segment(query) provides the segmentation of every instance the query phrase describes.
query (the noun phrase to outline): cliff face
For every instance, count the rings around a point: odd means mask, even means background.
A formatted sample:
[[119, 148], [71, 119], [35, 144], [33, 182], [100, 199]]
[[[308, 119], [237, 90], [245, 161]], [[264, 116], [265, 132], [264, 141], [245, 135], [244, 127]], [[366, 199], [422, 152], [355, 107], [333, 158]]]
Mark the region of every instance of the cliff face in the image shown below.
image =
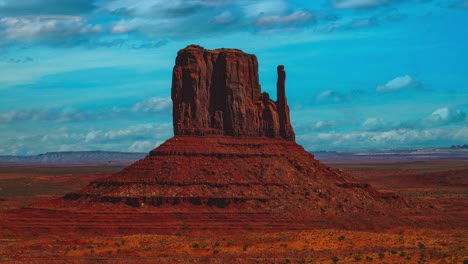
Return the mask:
[[247, 54], [237, 49], [225, 49], [207, 50], [197, 45], [191, 45], [178, 52], [173, 72], [172, 89], [174, 135], [207, 135], [214, 134], [241, 137], [280, 137], [294, 142], [294, 134], [289, 118], [289, 110], [285, 96], [284, 85], [285, 78], [284, 67], [280, 66], [283, 71], [278, 71], [278, 102], [273, 102], [267, 93], [261, 93], [258, 74], [258, 63], [255, 55]]

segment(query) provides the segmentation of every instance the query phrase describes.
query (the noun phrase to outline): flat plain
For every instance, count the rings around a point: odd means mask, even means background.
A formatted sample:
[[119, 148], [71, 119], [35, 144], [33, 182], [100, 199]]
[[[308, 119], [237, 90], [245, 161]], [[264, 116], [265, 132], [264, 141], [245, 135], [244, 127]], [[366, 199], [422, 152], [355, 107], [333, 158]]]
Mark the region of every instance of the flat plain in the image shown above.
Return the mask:
[[[468, 160], [432, 160], [407, 162], [401, 161], [380, 163], [376, 162], [326, 163], [350, 174], [354, 177], [370, 184], [379, 191], [392, 192], [403, 197], [421, 200], [436, 209], [411, 217], [412, 224], [407, 227], [401, 224], [378, 226], [378, 221], [373, 222], [375, 226], [367, 228], [350, 228], [349, 225], [320, 227], [314, 226], [277, 231], [248, 228], [234, 230], [211, 226], [195, 229], [177, 229], [160, 232], [147, 232], [143, 229], [136, 232], [117, 230], [113, 232], [101, 232], [97, 230], [68, 229], [62, 232], [58, 229], [47, 229], [20, 224], [14, 229], [0, 228], [0, 262], [5, 263], [194, 263], [466, 263], [468, 258], [468, 239], [466, 219], [468, 219]], [[5, 227], [18, 217], [18, 212], [26, 212], [30, 206], [60, 197], [67, 193], [83, 188], [90, 182], [121, 170], [126, 165], [91, 164], [46, 165], [3, 164], [0, 168], [0, 224]]]

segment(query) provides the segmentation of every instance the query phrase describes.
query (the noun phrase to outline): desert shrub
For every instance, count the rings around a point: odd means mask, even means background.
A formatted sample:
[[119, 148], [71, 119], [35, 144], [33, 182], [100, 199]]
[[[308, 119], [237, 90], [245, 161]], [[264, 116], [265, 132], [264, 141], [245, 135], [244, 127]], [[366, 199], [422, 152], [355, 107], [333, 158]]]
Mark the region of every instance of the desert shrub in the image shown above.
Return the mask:
[[361, 261], [362, 260], [362, 256], [358, 255], [354, 256], [354, 259], [357, 261]]
[[120, 247], [120, 244], [117, 242], [115, 242], [114, 245], [118, 247]]
[[234, 243], [235, 242], [229, 241], [225, 244], [228, 246], [232, 246]]
[[391, 254], [396, 254], [398, 252], [395, 250], [391, 250]]
[[219, 254], [219, 250], [215, 250], [214, 249], [213, 254]]
[[284, 243], [279, 245], [282, 247], [285, 248], [289, 245]]
[[381, 252], [378, 254], [379, 258], [383, 259], [385, 257], [385, 253], [383, 252]]
[[96, 253], [95, 252], [93, 249], [89, 252], [92, 254]]
[[220, 243], [219, 242], [215, 242], [214, 246], [215, 244], [215, 248], [216, 247], [220, 246]]
[[332, 257], [332, 259], [333, 263], [337, 263], [339, 260], [340, 259], [336, 256]]
[[192, 244], [192, 248], [197, 248], [198, 250], [199, 246], [197, 243], [193, 243], [195, 244]]
[[401, 258], [402, 257], [406, 256], [406, 252], [404, 251], [403, 250], [400, 254]]
[[369, 256], [366, 256], [366, 261], [371, 262], [373, 261], [373, 258]]
[[152, 251], [153, 248], [150, 246], [147, 247], [143, 250], [148, 251]]
[[343, 235], [339, 236], [338, 239], [339, 241], [343, 241], [345, 238], [345, 236]]
[[468, 264], [468, 259], [464, 259], [463, 262], [463, 264]]
[[249, 245], [247, 244], [246, 243], [243, 247], [243, 251], [246, 251], [248, 249]]
[[422, 242], [418, 242], [418, 246], [420, 249], [424, 249], [425, 247], [425, 246]]
[[285, 262], [286, 264], [290, 264], [291, 262], [291, 260], [290, 259], [286, 259]]
[[123, 245], [127, 242], [126, 241], [122, 239], [121, 241], [121, 245]]

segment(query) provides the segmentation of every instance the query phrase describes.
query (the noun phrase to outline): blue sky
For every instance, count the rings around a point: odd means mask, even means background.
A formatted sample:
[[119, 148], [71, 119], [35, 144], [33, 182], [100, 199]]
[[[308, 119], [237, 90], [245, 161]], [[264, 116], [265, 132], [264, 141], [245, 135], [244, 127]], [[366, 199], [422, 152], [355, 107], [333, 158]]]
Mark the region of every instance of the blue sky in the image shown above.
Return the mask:
[[287, 74], [287, 94], [297, 141], [309, 150], [371, 150], [401, 148], [439, 147], [468, 143], [468, 0], [320, 0], [316, 1], [178, 0], [0, 0], [0, 155], [23, 155], [57, 151], [85, 150], [148, 151], [172, 136], [170, 88], [173, 67], [177, 51], [193, 43], [212, 49], [223, 47], [238, 48], [258, 56], [261, 87], [275, 98], [276, 66], [284, 63]]

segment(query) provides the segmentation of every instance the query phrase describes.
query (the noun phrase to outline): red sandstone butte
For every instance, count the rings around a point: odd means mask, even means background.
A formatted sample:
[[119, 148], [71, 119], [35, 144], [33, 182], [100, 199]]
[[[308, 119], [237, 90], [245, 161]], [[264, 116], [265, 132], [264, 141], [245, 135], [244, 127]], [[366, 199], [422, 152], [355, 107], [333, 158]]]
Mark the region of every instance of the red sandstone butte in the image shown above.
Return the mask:
[[255, 55], [245, 53], [236, 49], [224, 49], [208, 50], [196, 45], [191, 45], [178, 52], [173, 72], [172, 89], [174, 135], [208, 135], [213, 134], [240, 137], [281, 137], [287, 140], [294, 141], [295, 137], [289, 118], [289, 110], [285, 94], [285, 72], [283, 66], [278, 66], [277, 101], [271, 100], [268, 93], [262, 93], [258, 73], [258, 63]]
[[321, 163], [294, 141], [295, 137], [290, 121], [285, 91], [286, 74], [283, 66], [278, 66], [277, 101], [270, 100], [268, 93], [262, 93], [258, 81], [258, 65], [256, 57], [235, 49], [225, 49], [207, 50], [197, 45], [191, 45], [178, 52], [173, 72], [172, 94], [173, 104], [173, 123], [175, 136], [151, 151], [147, 157], [135, 163], [110, 177], [94, 181], [81, 191], [67, 194], [65, 200], [89, 203], [125, 204], [131, 207], [151, 206], [163, 211], [176, 212], [194, 208], [198, 211], [216, 208], [231, 211], [244, 211], [288, 212], [297, 211], [313, 213], [374, 212], [384, 210], [387, 206], [405, 207], [410, 204], [396, 196], [381, 194], [367, 184], [359, 182], [345, 173], [332, 169]]
[[391, 225], [394, 221], [390, 218], [382, 219], [387, 215], [398, 215], [403, 212], [412, 212], [418, 204], [389, 193], [384, 194], [377, 191], [368, 184], [360, 182], [343, 171], [331, 168], [317, 160], [294, 141], [294, 133], [290, 123], [289, 112], [285, 94], [285, 74], [283, 65], [278, 67], [277, 102], [272, 101], [266, 93], [262, 93], [258, 82], [257, 63], [255, 56], [233, 49], [207, 50], [199, 46], [191, 45], [178, 52], [173, 74], [172, 96], [173, 102], [173, 121], [175, 136], [149, 152], [147, 157], [108, 177], [96, 180], [83, 189], [66, 195], [62, 198], [36, 205], [13, 216], [5, 225], [10, 230], [22, 226], [34, 231], [41, 230], [59, 232], [70, 230], [97, 230], [101, 232], [113, 232], [118, 229], [130, 232], [167, 232], [187, 228], [192, 229], [219, 228], [223, 229], [248, 228], [275, 230], [303, 229], [324, 227], [373, 228], [375, 222], [379, 226]]

